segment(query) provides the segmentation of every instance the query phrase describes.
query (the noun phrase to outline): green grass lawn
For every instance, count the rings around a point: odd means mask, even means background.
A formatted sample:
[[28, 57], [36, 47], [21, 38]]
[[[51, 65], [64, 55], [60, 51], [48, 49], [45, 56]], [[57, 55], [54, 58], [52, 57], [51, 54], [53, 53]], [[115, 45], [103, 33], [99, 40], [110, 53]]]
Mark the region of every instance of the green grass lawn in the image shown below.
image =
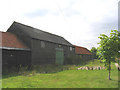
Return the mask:
[[[37, 73], [25, 75], [16, 75], [18, 74], [12, 75], [4, 75], [2, 81], [2, 87], [5, 88], [118, 88], [118, 72], [114, 64], [112, 64], [111, 76], [112, 80], [108, 80], [108, 71], [106, 70], [76, 70], [74, 69], [80, 66], [74, 66], [73, 70], [64, 70], [59, 72], [53, 73]], [[91, 62], [87, 65], [93, 66], [95, 62]], [[98, 63], [99, 67], [100, 66], [99, 64], [101, 63]], [[102, 63], [101, 67], [103, 65]], [[73, 66], [72, 64], [71, 67]], [[95, 65], [97, 65], [96, 63]]]

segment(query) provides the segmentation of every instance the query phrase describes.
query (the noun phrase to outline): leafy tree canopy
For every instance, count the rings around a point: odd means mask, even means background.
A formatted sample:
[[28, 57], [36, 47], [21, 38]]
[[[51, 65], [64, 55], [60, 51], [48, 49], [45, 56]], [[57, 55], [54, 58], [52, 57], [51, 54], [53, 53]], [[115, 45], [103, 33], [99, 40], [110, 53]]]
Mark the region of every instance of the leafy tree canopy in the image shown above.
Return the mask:
[[120, 55], [120, 51], [119, 53], [120, 49], [120, 32], [119, 32], [116, 30], [111, 30], [110, 36], [108, 36], [104, 34], [100, 34], [100, 37], [98, 37], [102, 40], [97, 44], [101, 44], [100, 45], [98, 48], [98, 53], [101, 57], [103, 59], [107, 61], [107, 60], [111, 60], [115, 58], [115, 57], [119, 57]]
[[116, 30], [111, 30], [110, 36], [108, 36], [104, 34], [100, 34], [100, 37], [98, 37], [102, 40], [97, 44], [101, 44], [100, 45], [98, 48], [98, 54], [102, 57], [100, 58], [105, 60], [105, 66], [106, 64], [108, 71], [109, 69], [109, 78], [108, 76], [109, 80], [111, 80], [110, 75], [111, 66], [109, 65], [111, 65], [111, 61], [113, 61], [116, 57], [120, 57], [120, 32], [119, 32]]
[[94, 47], [92, 47], [90, 51], [93, 53], [96, 53], [97, 51], [98, 50]]

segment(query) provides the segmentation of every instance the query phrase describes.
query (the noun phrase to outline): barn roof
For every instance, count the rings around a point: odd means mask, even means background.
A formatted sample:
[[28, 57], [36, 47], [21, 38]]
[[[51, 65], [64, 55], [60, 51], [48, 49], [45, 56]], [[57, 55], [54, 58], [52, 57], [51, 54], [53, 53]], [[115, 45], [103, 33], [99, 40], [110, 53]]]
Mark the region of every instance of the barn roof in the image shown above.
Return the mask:
[[18, 38], [17, 36], [9, 32], [0, 32], [0, 40], [1, 38], [0, 43], [0, 48], [5, 49], [11, 49], [24, 50], [29, 50], [27, 46], [22, 43]]
[[39, 29], [34, 28], [30, 26], [25, 25], [17, 22], [14, 22], [8, 30], [8, 32], [14, 28], [10, 29], [12, 27], [16, 27], [17, 29], [15, 30], [21, 30], [21, 32], [25, 32], [24, 33], [32, 38], [42, 40], [51, 42], [65, 45], [72, 46], [74, 46], [62, 37], [54, 34], [49, 33]]
[[75, 46], [75, 50], [76, 54], [83, 54], [92, 55], [92, 53], [86, 48], [74, 45]]

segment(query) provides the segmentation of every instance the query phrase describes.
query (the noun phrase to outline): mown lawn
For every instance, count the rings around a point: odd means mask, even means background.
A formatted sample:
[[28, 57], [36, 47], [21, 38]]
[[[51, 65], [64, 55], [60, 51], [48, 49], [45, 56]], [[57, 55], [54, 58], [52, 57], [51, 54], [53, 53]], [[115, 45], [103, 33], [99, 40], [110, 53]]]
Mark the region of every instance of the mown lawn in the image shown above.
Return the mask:
[[32, 74], [28, 75], [23, 75], [7, 76], [9, 75], [3, 76], [2, 83], [2, 87], [5, 88], [118, 88], [118, 72], [114, 65], [114, 64], [112, 65], [111, 76], [112, 80], [108, 80], [108, 71], [106, 70], [64, 70], [59, 72], [53, 73], [41, 73], [43, 74], [39, 73], [35, 73], [31, 75]]

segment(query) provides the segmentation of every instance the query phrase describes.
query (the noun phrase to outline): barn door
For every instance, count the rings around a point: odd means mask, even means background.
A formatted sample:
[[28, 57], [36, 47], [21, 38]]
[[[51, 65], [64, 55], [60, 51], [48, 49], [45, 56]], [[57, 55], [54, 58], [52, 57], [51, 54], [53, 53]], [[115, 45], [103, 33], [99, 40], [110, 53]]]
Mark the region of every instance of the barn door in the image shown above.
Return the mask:
[[58, 64], [63, 65], [64, 59], [64, 52], [62, 51], [56, 51], [56, 64]]

